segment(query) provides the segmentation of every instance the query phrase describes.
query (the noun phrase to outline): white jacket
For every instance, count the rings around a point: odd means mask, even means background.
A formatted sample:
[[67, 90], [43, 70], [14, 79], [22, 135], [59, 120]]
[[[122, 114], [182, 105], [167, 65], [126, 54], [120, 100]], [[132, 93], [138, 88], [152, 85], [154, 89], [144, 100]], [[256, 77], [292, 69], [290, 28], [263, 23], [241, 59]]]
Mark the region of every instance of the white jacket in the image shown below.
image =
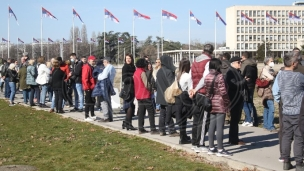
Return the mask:
[[39, 85], [43, 85], [48, 83], [50, 75], [50, 69], [48, 68], [47, 67], [45, 64], [40, 64], [38, 68], [38, 75], [36, 79], [36, 81]]

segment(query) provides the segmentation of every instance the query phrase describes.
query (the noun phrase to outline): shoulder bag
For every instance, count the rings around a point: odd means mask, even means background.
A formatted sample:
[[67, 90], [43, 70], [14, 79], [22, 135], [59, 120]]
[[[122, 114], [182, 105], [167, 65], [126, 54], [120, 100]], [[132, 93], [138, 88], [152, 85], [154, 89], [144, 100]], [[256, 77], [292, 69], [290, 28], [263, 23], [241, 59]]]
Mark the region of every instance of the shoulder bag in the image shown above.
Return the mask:
[[269, 86], [270, 82], [269, 81], [265, 79], [261, 79], [261, 76], [263, 72], [264, 68], [263, 68], [260, 74], [260, 75], [256, 80], [256, 84], [258, 87], [259, 88], [265, 88]]

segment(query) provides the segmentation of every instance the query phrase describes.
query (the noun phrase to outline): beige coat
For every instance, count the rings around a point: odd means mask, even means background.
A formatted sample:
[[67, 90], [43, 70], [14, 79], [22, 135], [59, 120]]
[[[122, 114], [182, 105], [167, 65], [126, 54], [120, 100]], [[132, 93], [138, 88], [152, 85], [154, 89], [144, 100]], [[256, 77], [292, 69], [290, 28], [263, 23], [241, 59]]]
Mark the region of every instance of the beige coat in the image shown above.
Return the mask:
[[257, 89], [258, 93], [259, 94], [263, 94], [262, 97], [262, 101], [267, 100], [273, 100], [274, 98], [272, 94], [272, 86], [275, 78], [274, 76], [274, 72], [272, 68], [270, 68], [267, 64], [262, 70], [262, 72], [260, 78], [262, 79], [266, 79], [267, 77], [270, 81], [270, 83], [268, 87], [266, 88], [259, 88]]

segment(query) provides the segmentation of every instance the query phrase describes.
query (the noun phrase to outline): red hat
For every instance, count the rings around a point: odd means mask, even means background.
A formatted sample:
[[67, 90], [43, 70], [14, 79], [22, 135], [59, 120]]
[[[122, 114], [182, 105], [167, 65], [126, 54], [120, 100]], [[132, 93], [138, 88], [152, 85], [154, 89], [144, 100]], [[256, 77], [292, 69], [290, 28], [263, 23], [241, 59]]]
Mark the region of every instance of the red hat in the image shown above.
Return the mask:
[[88, 57], [88, 60], [96, 60], [95, 56], [92, 55]]

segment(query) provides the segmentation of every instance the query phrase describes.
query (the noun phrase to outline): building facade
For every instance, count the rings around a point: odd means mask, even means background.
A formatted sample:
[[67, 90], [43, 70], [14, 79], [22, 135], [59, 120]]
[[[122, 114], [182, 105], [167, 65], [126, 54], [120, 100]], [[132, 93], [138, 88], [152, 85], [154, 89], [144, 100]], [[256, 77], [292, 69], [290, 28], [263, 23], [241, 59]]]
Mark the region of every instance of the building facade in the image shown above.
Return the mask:
[[[304, 10], [303, 6], [293, 5], [289, 6], [236, 6], [230, 7], [226, 9], [226, 18], [227, 22], [226, 31], [226, 46], [232, 51], [240, 52], [245, 51], [253, 52], [254, 57], [255, 56], [255, 52], [261, 44], [265, 41], [270, 46], [270, 50], [272, 51], [274, 56], [280, 57], [284, 52], [291, 51], [295, 47], [301, 48], [301, 44], [298, 44], [298, 42], [303, 42], [297, 40], [304, 39], [304, 21], [302, 17], [304, 14]], [[289, 14], [290, 12], [296, 15], [301, 17], [301, 21], [289, 21]], [[247, 21], [241, 19], [241, 12], [254, 21], [251, 23]], [[269, 21], [266, 17], [266, 13], [270, 14], [270, 15], [277, 20], [277, 23]]]

